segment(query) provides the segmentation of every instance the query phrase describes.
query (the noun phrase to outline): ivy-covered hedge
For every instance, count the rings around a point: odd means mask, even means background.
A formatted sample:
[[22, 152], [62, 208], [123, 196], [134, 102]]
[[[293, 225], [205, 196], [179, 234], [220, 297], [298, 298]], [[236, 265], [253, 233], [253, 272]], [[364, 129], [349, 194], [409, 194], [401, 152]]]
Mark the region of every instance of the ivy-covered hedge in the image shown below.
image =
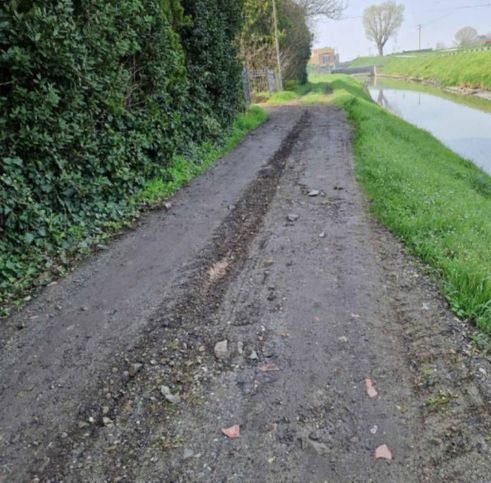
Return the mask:
[[70, 253], [82, 245], [89, 245], [95, 235], [120, 219], [131, 207], [128, 200], [152, 177], [167, 175], [170, 160], [186, 146], [220, 137], [241, 106], [240, 73], [237, 39], [241, 26], [241, 1], [208, 0], [2, 0], [0, 7], [0, 305], [9, 298], [9, 291], [40, 270], [40, 259], [48, 270], [54, 254]]

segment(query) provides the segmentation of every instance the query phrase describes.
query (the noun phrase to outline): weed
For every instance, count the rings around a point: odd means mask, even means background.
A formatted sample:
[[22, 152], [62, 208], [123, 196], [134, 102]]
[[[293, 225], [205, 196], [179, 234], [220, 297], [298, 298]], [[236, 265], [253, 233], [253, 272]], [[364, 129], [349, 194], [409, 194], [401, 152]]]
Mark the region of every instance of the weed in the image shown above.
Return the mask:
[[452, 400], [454, 396], [448, 391], [440, 390], [439, 392], [427, 398], [426, 402], [426, 406], [432, 409], [438, 410], [446, 406]]

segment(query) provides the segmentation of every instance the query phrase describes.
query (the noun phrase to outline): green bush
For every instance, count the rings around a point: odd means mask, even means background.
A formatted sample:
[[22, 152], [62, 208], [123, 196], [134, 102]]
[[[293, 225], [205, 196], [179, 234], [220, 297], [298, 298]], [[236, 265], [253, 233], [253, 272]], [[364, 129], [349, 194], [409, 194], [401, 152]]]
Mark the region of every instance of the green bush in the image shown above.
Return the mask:
[[95, 237], [134, 209], [130, 200], [152, 177], [172, 178], [169, 163], [175, 154], [187, 155], [182, 147], [220, 138], [241, 106], [240, 85], [240, 64], [237, 59], [237, 39], [241, 23], [241, 3], [222, 0], [181, 1], [177, 0], [4, 0], [0, 7], [0, 303], [8, 300], [13, 287], [21, 288], [31, 282], [35, 274], [50, 268], [54, 255], [64, 257], [91, 244]]

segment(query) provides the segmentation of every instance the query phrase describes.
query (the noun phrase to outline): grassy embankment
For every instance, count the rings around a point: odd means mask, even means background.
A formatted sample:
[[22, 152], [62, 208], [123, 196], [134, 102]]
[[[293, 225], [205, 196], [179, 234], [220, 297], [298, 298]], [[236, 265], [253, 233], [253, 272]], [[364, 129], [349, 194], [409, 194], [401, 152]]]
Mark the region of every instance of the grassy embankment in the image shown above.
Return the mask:
[[443, 52], [437, 52], [402, 55], [398, 56], [370, 57], [359, 58], [350, 63], [350, 67], [362, 67], [372, 65], [378, 65], [380, 74], [384, 75], [405, 77], [422, 81], [433, 81], [444, 87], [454, 86], [486, 89], [491, 90], [491, 50], [485, 51], [461, 51], [451, 54]]
[[30, 299], [29, 293], [40, 286], [47, 285], [53, 279], [64, 275], [82, 259], [89, 254], [94, 246], [105, 243], [111, 236], [129, 226], [142, 212], [160, 205], [184, 185], [207, 169], [217, 160], [224, 156], [240, 143], [247, 133], [261, 125], [267, 118], [266, 112], [258, 106], [253, 106], [246, 112], [237, 117], [229, 133], [221, 144], [205, 143], [194, 149], [191, 158], [187, 159], [181, 156], [175, 156], [166, 170], [164, 177], [150, 180], [143, 187], [128, 203], [128, 210], [122, 214], [119, 222], [111, 222], [103, 229], [91, 234], [82, 234], [91, 241], [85, 242], [74, 248], [67, 254], [52, 254], [53, 260], [47, 272], [45, 260], [34, 252], [29, 259], [30, 264], [23, 277], [10, 280], [3, 281], [0, 290], [0, 316], [7, 316], [13, 308], [19, 307], [26, 301]]
[[346, 76], [332, 76], [328, 82], [334, 92], [332, 98], [335, 104], [346, 111], [356, 131], [354, 146], [358, 177], [370, 200], [373, 213], [397, 235], [439, 275], [444, 293], [457, 315], [474, 320], [480, 328], [491, 334], [491, 178], [469, 162], [456, 155], [428, 133], [411, 125], [372, 102], [360, 83]]

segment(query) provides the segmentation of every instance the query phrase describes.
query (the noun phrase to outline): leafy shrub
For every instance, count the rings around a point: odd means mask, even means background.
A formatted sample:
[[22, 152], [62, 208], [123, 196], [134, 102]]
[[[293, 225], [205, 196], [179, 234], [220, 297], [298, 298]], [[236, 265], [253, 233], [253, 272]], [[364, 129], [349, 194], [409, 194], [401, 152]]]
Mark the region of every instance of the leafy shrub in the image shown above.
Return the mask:
[[89, 245], [99, 233], [134, 209], [128, 200], [140, 190], [146, 181], [156, 176], [171, 177], [169, 162], [177, 152], [186, 156], [181, 147], [220, 137], [240, 107], [240, 64], [237, 59], [236, 41], [241, 19], [240, 3], [221, 0], [180, 1], [176, 0], [4, 0], [0, 6], [0, 302], [8, 300], [15, 285], [19, 288], [29, 284], [36, 273], [49, 269], [54, 255], [64, 256]]

